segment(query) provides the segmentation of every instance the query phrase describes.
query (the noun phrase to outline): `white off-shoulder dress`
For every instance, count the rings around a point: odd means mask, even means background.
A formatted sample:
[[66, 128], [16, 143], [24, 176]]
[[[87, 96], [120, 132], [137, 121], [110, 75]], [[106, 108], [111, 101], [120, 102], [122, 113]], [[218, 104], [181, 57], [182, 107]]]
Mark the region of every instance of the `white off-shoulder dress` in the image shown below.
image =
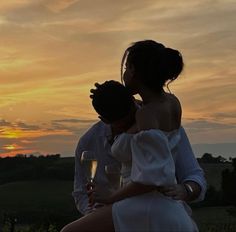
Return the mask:
[[[136, 134], [130, 134], [124, 133], [118, 136], [112, 146], [112, 154], [123, 164], [122, 171], [126, 184], [130, 181], [141, 183], [147, 185], [151, 185], [162, 186], [171, 185], [176, 183], [175, 172], [175, 150], [176, 146], [180, 140], [180, 130], [175, 130], [167, 133], [157, 129], [149, 129], [151, 130], [142, 131]], [[182, 201], [178, 201], [166, 196], [165, 196], [157, 191], [153, 191], [145, 194], [127, 198], [113, 204], [112, 211], [113, 220], [116, 232], [165, 232], [163, 231], [170, 232], [174, 231], [183, 232], [187, 232], [198, 231], [197, 226], [187, 212]]]

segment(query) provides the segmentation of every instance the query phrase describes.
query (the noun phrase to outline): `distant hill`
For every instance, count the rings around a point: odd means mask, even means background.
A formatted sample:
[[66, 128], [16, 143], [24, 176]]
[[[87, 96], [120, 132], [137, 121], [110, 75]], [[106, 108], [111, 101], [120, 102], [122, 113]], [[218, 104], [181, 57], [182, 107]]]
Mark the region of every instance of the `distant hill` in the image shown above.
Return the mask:
[[236, 157], [236, 143], [217, 143], [215, 144], [192, 144], [192, 147], [196, 156], [199, 157], [200, 157], [205, 153], [210, 153], [216, 155], [216, 156], [220, 155], [228, 159], [229, 157], [233, 157], [232, 158]]
[[73, 180], [74, 176], [74, 158], [61, 158], [58, 156], [49, 156], [33, 157], [35, 156], [30, 157], [18, 156], [19, 157], [5, 158], [0, 158], [0, 184], [3, 184], [11, 182], [20, 181], [43, 180]]
[[[17, 157], [13, 158], [0, 158], [0, 185], [2, 184], [19, 181], [45, 180], [73, 181], [74, 175], [74, 157], [60, 158], [62, 157], [34, 157], [28, 158]], [[232, 169], [232, 163], [202, 163], [201, 161], [200, 165], [204, 170], [208, 185], [212, 185], [219, 191], [221, 184], [221, 172], [226, 168]]]

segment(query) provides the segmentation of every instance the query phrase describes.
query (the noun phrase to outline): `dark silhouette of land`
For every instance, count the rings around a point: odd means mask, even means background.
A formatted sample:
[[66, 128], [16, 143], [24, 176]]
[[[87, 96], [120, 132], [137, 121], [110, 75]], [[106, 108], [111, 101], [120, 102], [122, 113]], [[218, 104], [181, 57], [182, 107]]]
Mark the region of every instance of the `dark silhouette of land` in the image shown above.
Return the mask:
[[[0, 158], [0, 228], [4, 228], [8, 225], [8, 230], [24, 224], [34, 224], [35, 228], [52, 228], [56, 231], [63, 225], [82, 216], [76, 209], [71, 193], [73, 190], [74, 166], [74, 157], [65, 158], [61, 158], [59, 154], [43, 156], [38, 157], [34, 156], [19, 155], [15, 157]], [[218, 207], [218, 211], [225, 208], [225, 215], [235, 219], [230, 228], [236, 228], [236, 158], [226, 159], [222, 156], [215, 156], [206, 152], [198, 161], [205, 172], [208, 185], [208, 190], [204, 201], [196, 204], [192, 204], [194, 211], [198, 212], [202, 209], [210, 210], [210, 207]], [[203, 217], [208, 217], [208, 213]], [[32, 229], [33, 232], [38, 230]]]

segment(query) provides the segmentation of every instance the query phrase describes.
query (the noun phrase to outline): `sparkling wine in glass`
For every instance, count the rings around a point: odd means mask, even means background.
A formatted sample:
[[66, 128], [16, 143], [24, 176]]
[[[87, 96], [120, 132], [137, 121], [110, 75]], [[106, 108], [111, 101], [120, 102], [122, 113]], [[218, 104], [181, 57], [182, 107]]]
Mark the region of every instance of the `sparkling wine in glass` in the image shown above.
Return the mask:
[[109, 182], [113, 189], [116, 190], [121, 187], [121, 181], [120, 166], [114, 164], [110, 164], [105, 166], [105, 172]]
[[97, 159], [94, 153], [95, 152], [89, 151], [83, 151], [81, 158], [81, 162], [84, 168], [86, 175], [88, 183], [89, 189], [91, 189], [94, 183], [94, 178], [96, 173], [97, 167]]

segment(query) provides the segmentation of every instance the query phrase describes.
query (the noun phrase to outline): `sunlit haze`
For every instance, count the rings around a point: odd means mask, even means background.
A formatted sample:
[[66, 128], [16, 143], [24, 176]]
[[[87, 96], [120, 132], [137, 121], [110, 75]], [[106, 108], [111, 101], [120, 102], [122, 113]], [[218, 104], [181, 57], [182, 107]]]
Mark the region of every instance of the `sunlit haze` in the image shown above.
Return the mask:
[[120, 63], [124, 50], [134, 41], [146, 39], [154, 39], [181, 51], [184, 57], [185, 67], [181, 77], [170, 85], [170, 90], [181, 100], [183, 111], [183, 124], [194, 147], [198, 156], [205, 149], [227, 157], [236, 155], [236, 109], [235, 105], [236, 95], [235, 86], [236, 62], [236, 0], [228, 0], [166, 1], [146, 0], [114, 1], [106, 0], [12, 0], [0, 2], [0, 156], [12, 156], [19, 153], [26, 154], [46, 154], [59, 153], [63, 156], [73, 156], [78, 139], [91, 125], [97, 121], [97, 116], [92, 107], [88, 92], [95, 82], [101, 82], [111, 79], [120, 80]]

